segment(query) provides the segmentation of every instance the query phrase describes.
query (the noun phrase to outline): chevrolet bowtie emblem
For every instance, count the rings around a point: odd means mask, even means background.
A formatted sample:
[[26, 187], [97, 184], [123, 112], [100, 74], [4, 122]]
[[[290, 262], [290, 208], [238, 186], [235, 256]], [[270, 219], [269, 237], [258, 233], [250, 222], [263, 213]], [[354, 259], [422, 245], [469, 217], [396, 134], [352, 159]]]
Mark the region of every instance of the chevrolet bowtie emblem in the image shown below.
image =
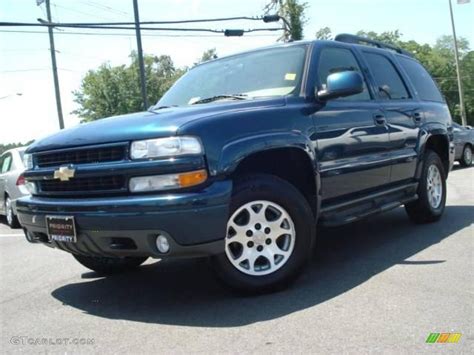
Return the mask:
[[73, 178], [75, 173], [75, 169], [70, 169], [69, 167], [65, 166], [61, 167], [58, 170], [54, 171], [54, 178], [63, 181], [69, 181], [69, 179]]

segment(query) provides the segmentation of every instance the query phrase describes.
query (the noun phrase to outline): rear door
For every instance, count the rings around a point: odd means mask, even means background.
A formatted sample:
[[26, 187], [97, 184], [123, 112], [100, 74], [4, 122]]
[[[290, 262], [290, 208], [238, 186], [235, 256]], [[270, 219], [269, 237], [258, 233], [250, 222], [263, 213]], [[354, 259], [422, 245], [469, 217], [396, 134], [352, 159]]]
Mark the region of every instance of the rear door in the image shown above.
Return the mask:
[[414, 94], [410, 92], [409, 88], [395, 62], [394, 57], [391, 53], [384, 51], [376, 51], [368, 49], [364, 49], [362, 53], [367, 64], [375, 85], [377, 98], [383, 110], [387, 123], [390, 141], [389, 150], [391, 165], [390, 182], [393, 183], [403, 182], [405, 180], [410, 180], [414, 178], [417, 164], [417, 145], [420, 126], [423, 124], [424, 116], [422, 104]]
[[[318, 161], [320, 165], [322, 197], [324, 201], [360, 192], [381, 187], [389, 182], [390, 164], [387, 158], [389, 139], [388, 130], [382, 110], [374, 99], [369, 87], [365, 81], [364, 91], [356, 95], [327, 101], [313, 116], [315, 128], [315, 137], [317, 144]], [[351, 47], [334, 44], [319, 48], [316, 54], [317, 68], [317, 81], [319, 89], [323, 89], [328, 75], [335, 72], [347, 70], [353, 70], [359, 72], [364, 78], [364, 72]]]

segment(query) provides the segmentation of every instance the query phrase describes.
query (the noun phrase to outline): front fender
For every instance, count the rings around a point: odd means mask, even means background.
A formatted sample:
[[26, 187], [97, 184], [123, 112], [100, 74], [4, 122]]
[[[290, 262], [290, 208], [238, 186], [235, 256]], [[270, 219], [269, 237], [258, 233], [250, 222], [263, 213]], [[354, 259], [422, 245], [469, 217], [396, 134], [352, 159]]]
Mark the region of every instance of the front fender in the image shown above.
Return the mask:
[[231, 142], [225, 145], [221, 152], [218, 164], [217, 175], [222, 174], [227, 175], [232, 173], [237, 167], [241, 161], [252, 154], [274, 149], [285, 148], [295, 148], [303, 150], [309, 157], [313, 165], [314, 171], [317, 172], [316, 155], [312, 142], [306, 137], [299, 132], [294, 131], [292, 132], [286, 132], [268, 133], [245, 137]]

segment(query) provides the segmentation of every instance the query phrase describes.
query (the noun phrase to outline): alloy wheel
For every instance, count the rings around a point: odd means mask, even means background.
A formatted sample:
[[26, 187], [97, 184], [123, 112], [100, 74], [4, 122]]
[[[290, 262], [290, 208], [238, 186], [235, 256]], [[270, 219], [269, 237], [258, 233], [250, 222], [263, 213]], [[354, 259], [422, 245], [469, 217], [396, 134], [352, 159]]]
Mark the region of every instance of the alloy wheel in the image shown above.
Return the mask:
[[443, 191], [442, 179], [441, 174], [437, 166], [433, 164], [434, 165], [430, 165], [428, 169], [427, 180], [428, 199], [431, 207], [434, 209], [438, 208], [441, 204]]
[[270, 201], [259, 200], [247, 203], [236, 210], [229, 219], [227, 226], [227, 236], [225, 242], [225, 250], [227, 258], [234, 267], [245, 274], [254, 276], [267, 275], [276, 271], [285, 265], [291, 256], [295, 243], [296, 232], [292, 218], [282, 206]]
[[13, 223], [13, 211], [10, 198], [7, 198], [5, 202], [5, 206], [7, 223], [10, 225], [14, 224]]
[[468, 145], [464, 150], [464, 161], [466, 164], [467, 165], [471, 165], [472, 163], [472, 150]]

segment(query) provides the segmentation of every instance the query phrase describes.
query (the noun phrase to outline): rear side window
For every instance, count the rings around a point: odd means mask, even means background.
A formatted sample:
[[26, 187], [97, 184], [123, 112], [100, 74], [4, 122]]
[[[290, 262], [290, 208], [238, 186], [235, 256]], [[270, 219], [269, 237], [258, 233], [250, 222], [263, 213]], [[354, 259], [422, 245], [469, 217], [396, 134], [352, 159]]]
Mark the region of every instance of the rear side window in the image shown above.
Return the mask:
[[3, 162], [1, 168], [1, 173], [5, 173], [9, 171], [11, 166], [12, 158], [11, 154], [8, 154], [4, 157]]
[[386, 57], [382, 55], [374, 53], [364, 52], [364, 55], [368, 63], [370, 69], [374, 77], [379, 95], [383, 99], [391, 100], [408, 99], [409, 95], [408, 91], [401, 77], [391, 61]]
[[443, 98], [436, 85], [436, 84], [427, 71], [422, 65], [415, 60], [403, 57], [399, 57], [400, 64], [404, 69], [410, 78], [421, 100], [444, 102]]
[[[330, 74], [343, 71], [356, 71], [363, 77], [364, 77], [356, 59], [350, 50], [342, 48], [333, 48], [329, 47], [322, 50], [319, 60], [318, 69], [319, 82], [324, 86], [326, 86], [327, 78]], [[364, 80], [364, 89], [361, 93], [347, 97], [342, 98], [342, 100], [349, 100], [353, 101], [366, 100], [370, 100], [371, 98]]]

